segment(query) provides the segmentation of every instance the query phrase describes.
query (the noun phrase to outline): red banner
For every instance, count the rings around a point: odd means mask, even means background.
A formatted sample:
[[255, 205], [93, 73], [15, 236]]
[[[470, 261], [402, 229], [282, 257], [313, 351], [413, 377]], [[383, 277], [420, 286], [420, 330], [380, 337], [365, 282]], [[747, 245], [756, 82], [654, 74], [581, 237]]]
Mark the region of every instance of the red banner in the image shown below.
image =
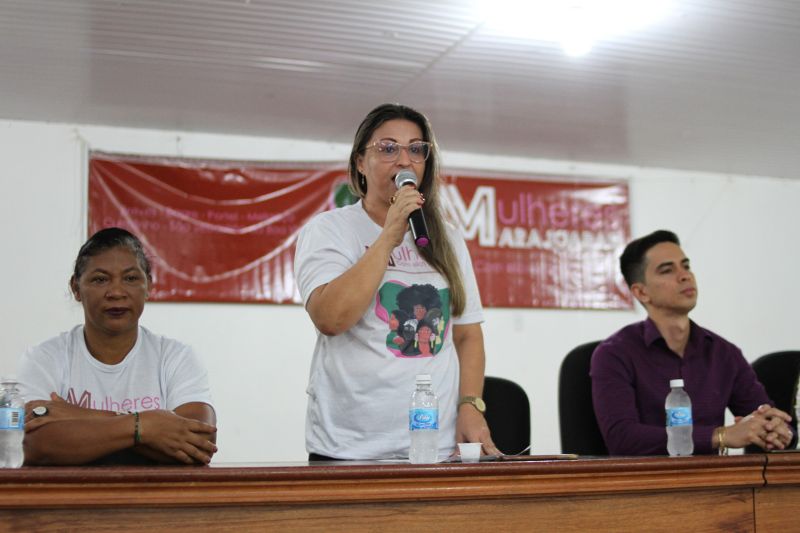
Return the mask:
[[[109, 225], [127, 228], [142, 239], [153, 263], [154, 285], [151, 301], [186, 301], [299, 303], [292, 267], [295, 241], [301, 226], [316, 213], [355, 201], [347, 188], [346, 172], [341, 164], [224, 162], [128, 156], [92, 153], [89, 166], [89, 234]], [[604, 309], [631, 308], [632, 302], [618, 272], [617, 258], [629, 236], [627, 185], [623, 182], [578, 181], [559, 179], [506, 179], [462, 173], [445, 176], [444, 198], [448, 213], [467, 238], [484, 305], [498, 307], [583, 308]]]
[[629, 238], [628, 190], [625, 182], [501, 179], [460, 175], [448, 177], [446, 206], [467, 240], [484, 304], [488, 306], [513, 307], [615, 309], [629, 309], [632, 305], [632, 300], [619, 271], [618, 258]]

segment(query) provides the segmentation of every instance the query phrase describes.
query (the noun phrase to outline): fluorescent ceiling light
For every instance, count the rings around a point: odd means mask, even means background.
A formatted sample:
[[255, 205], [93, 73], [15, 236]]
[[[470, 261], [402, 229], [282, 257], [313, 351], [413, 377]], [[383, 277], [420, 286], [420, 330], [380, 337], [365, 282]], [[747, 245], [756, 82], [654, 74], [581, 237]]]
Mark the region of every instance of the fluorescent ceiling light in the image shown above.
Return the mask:
[[511, 36], [559, 43], [568, 55], [577, 56], [587, 53], [597, 41], [637, 31], [654, 23], [668, 14], [674, 0], [484, 0], [483, 5], [486, 26], [495, 31]]

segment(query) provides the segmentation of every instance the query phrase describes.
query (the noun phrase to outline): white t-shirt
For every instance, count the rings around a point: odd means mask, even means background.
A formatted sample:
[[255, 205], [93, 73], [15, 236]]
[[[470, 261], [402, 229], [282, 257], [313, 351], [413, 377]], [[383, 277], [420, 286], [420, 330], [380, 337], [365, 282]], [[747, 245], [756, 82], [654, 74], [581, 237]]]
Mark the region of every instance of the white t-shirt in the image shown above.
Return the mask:
[[[464, 314], [451, 318], [450, 292], [445, 279], [420, 256], [409, 232], [393, 253], [376, 295], [365, 314], [351, 329], [335, 337], [318, 334], [310, 372], [306, 426], [306, 445], [309, 452], [342, 459], [408, 458], [409, 438], [408, 408], [417, 373], [432, 375], [432, 387], [439, 399], [439, 456], [449, 455], [455, 447], [456, 402], [459, 391], [459, 364], [452, 338], [452, 326], [483, 322], [483, 313], [471, 261], [463, 238], [455, 228], [448, 226], [448, 236], [460, 264], [467, 298]], [[295, 259], [295, 270], [300, 292], [305, 305], [314, 289], [335, 279], [354, 265], [378, 237], [383, 228], [373, 222], [360, 203], [319, 214], [306, 224], [299, 235]]]
[[115, 365], [103, 364], [90, 354], [85, 343], [83, 326], [79, 325], [28, 350], [21, 359], [18, 374], [20, 389], [26, 401], [50, 399], [50, 393], [55, 392], [70, 403], [87, 408], [112, 411], [140, 411], [160, 409], [172, 410], [188, 402], [201, 402], [212, 405], [206, 370], [190, 347], [177, 341], [155, 334], [140, 325], [136, 344], [121, 362]]

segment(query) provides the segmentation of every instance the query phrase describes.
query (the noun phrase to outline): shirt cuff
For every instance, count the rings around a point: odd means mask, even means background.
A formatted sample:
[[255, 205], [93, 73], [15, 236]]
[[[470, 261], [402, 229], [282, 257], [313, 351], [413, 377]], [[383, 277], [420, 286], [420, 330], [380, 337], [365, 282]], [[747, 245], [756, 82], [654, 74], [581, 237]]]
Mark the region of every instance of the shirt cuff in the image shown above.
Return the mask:
[[712, 445], [712, 434], [716, 428], [713, 426], [693, 426], [693, 437], [695, 449], [694, 452], [695, 455], [702, 454], [712, 454], [715, 450]]

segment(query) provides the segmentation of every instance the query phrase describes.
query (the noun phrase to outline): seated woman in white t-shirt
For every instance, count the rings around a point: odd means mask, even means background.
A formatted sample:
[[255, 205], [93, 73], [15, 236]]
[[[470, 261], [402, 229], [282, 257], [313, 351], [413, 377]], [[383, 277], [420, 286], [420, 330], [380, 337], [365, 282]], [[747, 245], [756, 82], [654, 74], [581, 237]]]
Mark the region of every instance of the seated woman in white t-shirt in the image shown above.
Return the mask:
[[190, 347], [153, 333], [138, 324], [151, 284], [150, 264], [137, 237], [122, 228], [108, 228], [97, 232], [80, 248], [70, 282], [71, 293], [84, 309], [85, 323], [28, 350], [22, 358], [18, 374], [23, 394], [27, 400], [24, 447], [26, 464], [66, 464], [111, 463], [134, 464], [163, 463], [208, 464], [216, 450], [216, 418], [211, 402], [206, 371]]

